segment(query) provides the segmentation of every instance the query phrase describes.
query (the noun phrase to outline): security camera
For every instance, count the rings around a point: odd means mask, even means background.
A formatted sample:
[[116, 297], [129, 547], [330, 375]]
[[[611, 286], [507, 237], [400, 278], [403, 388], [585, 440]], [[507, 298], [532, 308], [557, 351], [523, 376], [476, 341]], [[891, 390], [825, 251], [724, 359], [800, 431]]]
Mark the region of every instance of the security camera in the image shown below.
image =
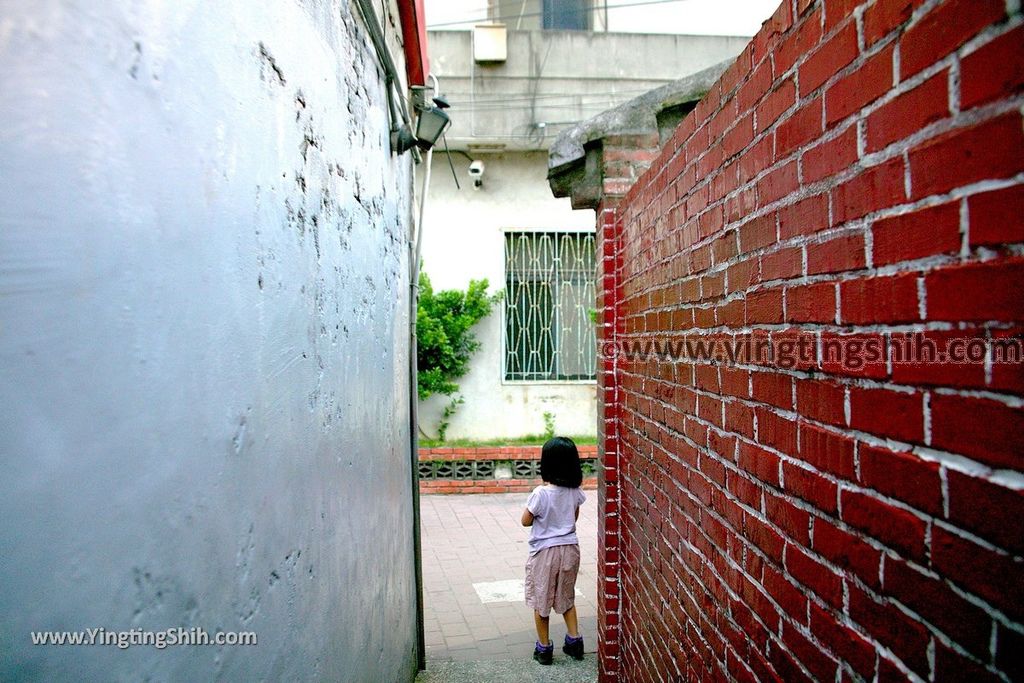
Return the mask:
[[483, 177], [485, 169], [485, 166], [483, 162], [479, 160], [475, 160], [470, 164], [468, 172], [474, 183], [474, 188], [479, 189], [483, 183]]

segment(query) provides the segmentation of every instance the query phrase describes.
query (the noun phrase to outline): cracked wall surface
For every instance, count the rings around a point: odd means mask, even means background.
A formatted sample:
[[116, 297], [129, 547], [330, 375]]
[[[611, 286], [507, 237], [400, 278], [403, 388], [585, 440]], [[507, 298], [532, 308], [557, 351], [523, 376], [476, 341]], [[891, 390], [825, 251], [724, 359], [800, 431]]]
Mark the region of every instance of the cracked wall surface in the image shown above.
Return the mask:
[[[415, 670], [415, 596], [408, 416], [408, 236], [411, 195], [411, 160], [390, 155], [383, 76], [360, 16], [344, 2], [285, 4], [118, 1], [81, 5], [47, 0], [6, 7], [0, 20], [0, 303], [0, 447], [6, 472], [0, 481], [0, 680], [408, 680]], [[257, 632], [258, 646], [181, 648], [31, 647], [30, 630], [158, 630], [178, 627]], [[396, 7], [391, 2], [385, 30], [394, 55], [401, 56]]]

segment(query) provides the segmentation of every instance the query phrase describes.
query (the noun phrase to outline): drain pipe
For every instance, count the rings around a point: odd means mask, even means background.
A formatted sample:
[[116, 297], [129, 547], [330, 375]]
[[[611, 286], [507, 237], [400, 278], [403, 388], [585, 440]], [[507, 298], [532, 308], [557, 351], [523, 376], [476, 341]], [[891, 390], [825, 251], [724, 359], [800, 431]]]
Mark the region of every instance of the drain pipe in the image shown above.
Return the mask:
[[[416, 597], [417, 643], [417, 667], [419, 671], [425, 670], [425, 628], [423, 598], [422, 557], [418, 460], [418, 376], [416, 320], [418, 305], [418, 268], [416, 261], [418, 250], [416, 246], [422, 226], [418, 224], [415, 236], [409, 240], [410, 272], [409, 314], [410, 319], [409, 356], [409, 420], [412, 485], [414, 568]], [[428, 151], [426, 158], [428, 173], [432, 154]]]
[[[421, 252], [424, 209], [430, 180], [432, 148], [427, 151], [425, 171], [417, 218], [411, 216], [412, 230], [409, 241], [410, 270], [409, 321], [409, 401], [410, 457], [412, 489], [413, 535], [417, 656], [417, 669], [425, 671], [425, 631], [423, 597], [422, 562], [418, 460], [418, 398], [417, 327], [419, 261]], [[388, 50], [382, 27], [371, 0], [355, 0], [366, 25], [374, 48], [385, 74], [392, 146], [394, 151], [399, 131], [399, 119], [411, 132], [414, 128], [405, 100], [404, 94], [400, 92], [398, 71]], [[419, 149], [413, 146], [412, 155], [417, 165], [421, 160]], [[407, 13], [402, 12], [403, 31], [409, 26]], [[430, 74], [435, 93], [437, 93], [437, 78]]]
[[409, 395], [411, 466], [412, 472], [413, 536], [415, 563], [415, 576], [417, 599], [417, 610], [418, 670], [425, 670], [425, 629], [423, 604], [422, 553], [420, 521], [420, 504], [418, 458], [418, 390], [417, 327], [419, 263], [422, 243], [423, 220], [423, 209], [429, 184], [432, 150], [428, 150], [425, 156], [425, 169], [418, 217], [414, 236], [409, 242], [410, 267], [409, 324], [410, 333], [409, 346], [410, 391]]
[[[410, 259], [410, 285], [409, 306], [410, 328], [409, 348], [410, 386], [410, 433], [414, 521], [413, 532], [417, 602], [417, 634], [418, 670], [425, 670], [425, 630], [423, 601], [422, 558], [418, 456], [418, 399], [417, 319], [419, 290], [418, 285], [422, 247], [425, 207], [430, 182], [433, 147], [425, 153], [424, 173], [414, 235], [409, 243]], [[439, 93], [437, 77], [429, 74], [434, 93]]]
[[[413, 124], [403, 94], [400, 90], [400, 81], [398, 72], [387, 46], [383, 29], [375, 11], [371, 0], [355, 0], [363, 18], [373, 46], [385, 75], [385, 83], [389, 113], [392, 150], [396, 147], [400, 127], [399, 120], [406, 126], [409, 131], [413, 130]], [[419, 149], [413, 148], [412, 152], [416, 163], [420, 162]]]
[[410, 275], [409, 310], [409, 426], [412, 482], [414, 567], [417, 601], [416, 607], [417, 629], [417, 662], [418, 670], [425, 670], [425, 629], [423, 599], [422, 558], [418, 456], [418, 400], [417, 320], [418, 302], [419, 248], [422, 229], [422, 210], [429, 177], [432, 152], [428, 150], [425, 160], [426, 166], [418, 220], [414, 220], [415, 230], [409, 241]]

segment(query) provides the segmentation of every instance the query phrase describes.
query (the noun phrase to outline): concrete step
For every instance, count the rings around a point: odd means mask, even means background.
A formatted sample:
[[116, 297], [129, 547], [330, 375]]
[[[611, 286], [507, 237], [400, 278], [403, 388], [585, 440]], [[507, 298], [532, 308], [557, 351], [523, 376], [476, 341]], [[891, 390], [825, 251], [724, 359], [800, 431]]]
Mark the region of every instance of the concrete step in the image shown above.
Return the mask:
[[448, 660], [428, 661], [427, 668], [416, 677], [416, 683], [593, 683], [597, 680], [597, 654], [586, 654], [583, 661], [575, 661], [557, 651], [553, 665], [543, 666], [535, 662], [527, 656], [514, 659], [507, 658], [475, 661], [452, 661]]

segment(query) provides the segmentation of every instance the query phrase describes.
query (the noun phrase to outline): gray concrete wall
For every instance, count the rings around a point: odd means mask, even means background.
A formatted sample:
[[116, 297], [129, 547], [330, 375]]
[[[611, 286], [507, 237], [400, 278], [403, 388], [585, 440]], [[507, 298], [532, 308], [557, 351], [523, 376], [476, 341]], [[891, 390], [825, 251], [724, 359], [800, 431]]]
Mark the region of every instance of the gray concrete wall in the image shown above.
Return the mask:
[[[773, 14], [781, 0], [692, 0], [648, 3], [627, 2], [603, 0], [587, 0], [593, 30], [630, 33], [753, 36], [759, 29], [762, 22]], [[538, 0], [424, 0], [430, 30], [470, 30], [474, 24], [492, 19], [499, 20], [512, 30], [537, 30], [543, 27], [542, 13], [545, 2]], [[563, 6], [576, 3], [562, 3]]]
[[[128, 0], [81, 2], [3, 2], [0, 17], [0, 450], [0, 680], [267, 681], [301, 680], [400, 681], [413, 677], [415, 639], [411, 488], [408, 435], [407, 238], [411, 160], [390, 156], [382, 76], [360, 19], [346, 2], [273, 3]], [[30, 630], [179, 628], [256, 631], [257, 646], [183, 648], [30, 646]]]
[[748, 37], [603, 33], [571, 31], [508, 31], [508, 60], [503, 63], [474, 63], [471, 31], [430, 31], [429, 48], [432, 71], [441, 79], [441, 90], [452, 103], [453, 123], [448, 138], [453, 147], [464, 149], [472, 145], [498, 145], [505, 150], [545, 150], [559, 131], [655, 88], [738, 55], [750, 41]]

